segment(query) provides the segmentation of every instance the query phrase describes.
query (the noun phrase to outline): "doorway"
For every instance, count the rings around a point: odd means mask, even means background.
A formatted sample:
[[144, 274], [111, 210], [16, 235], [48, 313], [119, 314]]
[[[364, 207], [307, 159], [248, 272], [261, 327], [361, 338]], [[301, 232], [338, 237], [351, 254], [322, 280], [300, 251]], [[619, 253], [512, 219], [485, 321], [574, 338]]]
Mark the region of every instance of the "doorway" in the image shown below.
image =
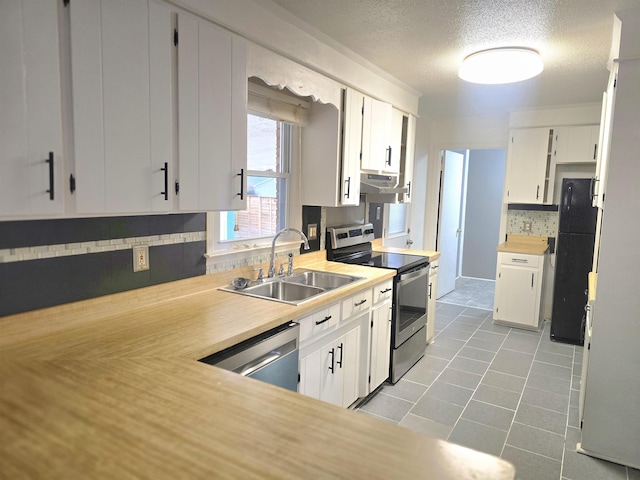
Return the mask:
[[506, 164], [506, 149], [475, 149], [471, 150], [442, 150], [441, 155], [441, 170], [436, 249], [441, 252], [439, 271], [437, 298], [442, 301], [481, 308], [493, 309], [497, 253], [496, 248], [499, 241], [500, 220]]

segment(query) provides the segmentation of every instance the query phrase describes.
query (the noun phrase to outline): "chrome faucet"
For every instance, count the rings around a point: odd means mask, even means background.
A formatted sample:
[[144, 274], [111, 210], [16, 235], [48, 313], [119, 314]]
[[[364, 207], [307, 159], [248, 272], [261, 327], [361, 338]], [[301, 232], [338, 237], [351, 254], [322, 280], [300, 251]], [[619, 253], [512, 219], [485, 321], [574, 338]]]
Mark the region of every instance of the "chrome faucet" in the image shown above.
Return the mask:
[[277, 238], [282, 234], [286, 232], [292, 231], [300, 235], [300, 236], [304, 242], [304, 250], [309, 250], [310, 249], [306, 235], [301, 231], [297, 229], [293, 228], [286, 228], [278, 232], [277, 232], [273, 239], [272, 243], [270, 264], [268, 273], [268, 277], [271, 278], [275, 276], [275, 247]]

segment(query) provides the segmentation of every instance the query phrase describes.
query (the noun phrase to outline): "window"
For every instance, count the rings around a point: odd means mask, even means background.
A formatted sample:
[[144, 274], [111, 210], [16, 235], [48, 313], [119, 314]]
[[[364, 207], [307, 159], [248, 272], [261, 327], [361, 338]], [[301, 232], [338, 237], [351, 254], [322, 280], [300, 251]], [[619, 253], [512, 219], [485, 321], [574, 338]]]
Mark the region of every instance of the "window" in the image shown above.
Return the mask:
[[220, 216], [220, 241], [228, 241], [250, 239], [272, 236], [287, 225], [287, 205], [290, 186], [291, 160], [291, 144], [293, 125], [285, 122], [248, 113], [247, 124], [247, 210], [235, 212], [222, 212]]
[[402, 203], [397, 204], [388, 204], [387, 231], [387, 237], [391, 237], [406, 234], [408, 226], [408, 204]]

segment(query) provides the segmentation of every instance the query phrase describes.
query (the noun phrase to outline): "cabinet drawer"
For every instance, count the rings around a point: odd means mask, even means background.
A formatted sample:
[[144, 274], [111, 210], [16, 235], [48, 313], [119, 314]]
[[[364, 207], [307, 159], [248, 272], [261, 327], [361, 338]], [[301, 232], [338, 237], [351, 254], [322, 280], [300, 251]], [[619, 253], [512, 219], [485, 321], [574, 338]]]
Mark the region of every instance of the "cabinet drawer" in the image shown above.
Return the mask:
[[372, 301], [372, 289], [368, 289], [358, 293], [348, 298], [342, 302], [342, 307], [343, 319], [347, 319], [356, 314], [366, 311], [371, 307]]
[[537, 268], [540, 264], [542, 256], [543, 255], [522, 254], [506, 252], [499, 252], [499, 263], [503, 265], [519, 265], [527, 267], [532, 267]]
[[328, 330], [338, 324], [340, 316], [340, 304], [337, 303], [318, 311], [299, 320], [300, 326], [300, 342], [302, 342], [321, 332]]
[[393, 279], [388, 281], [380, 284], [373, 287], [372, 292], [373, 290], [373, 303], [374, 305], [382, 302], [388, 299], [392, 299], [393, 289]]

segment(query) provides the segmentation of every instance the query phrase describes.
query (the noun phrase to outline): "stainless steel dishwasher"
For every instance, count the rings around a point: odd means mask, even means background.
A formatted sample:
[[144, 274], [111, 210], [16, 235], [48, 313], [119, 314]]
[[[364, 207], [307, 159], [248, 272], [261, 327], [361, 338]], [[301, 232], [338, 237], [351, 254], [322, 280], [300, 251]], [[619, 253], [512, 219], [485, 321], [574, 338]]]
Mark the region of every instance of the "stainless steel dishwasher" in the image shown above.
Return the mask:
[[299, 331], [299, 324], [291, 322], [275, 328], [255, 337], [199, 360], [199, 361], [228, 370], [297, 392], [298, 388]]

